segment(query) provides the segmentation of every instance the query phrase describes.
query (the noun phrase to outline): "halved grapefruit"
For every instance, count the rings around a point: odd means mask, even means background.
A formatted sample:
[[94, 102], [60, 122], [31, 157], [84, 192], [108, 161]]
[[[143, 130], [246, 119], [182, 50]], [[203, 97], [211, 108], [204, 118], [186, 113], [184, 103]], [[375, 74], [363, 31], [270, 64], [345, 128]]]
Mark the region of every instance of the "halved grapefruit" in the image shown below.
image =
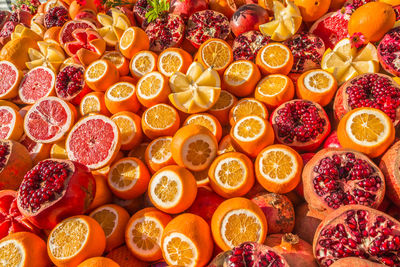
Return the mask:
[[23, 121], [22, 117], [18, 112], [18, 111], [10, 106], [0, 104], [0, 139], [4, 139], [17, 140], [22, 136], [23, 132]]
[[12, 63], [8, 61], [0, 61], [0, 99], [10, 99], [16, 97], [18, 94], [18, 87], [21, 81], [23, 75], [21, 71], [18, 70], [16, 66]]
[[67, 22], [66, 22], [61, 29], [59, 35], [59, 41], [60, 45], [64, 46], [65, 43], [74, 41], [76, 40], [74, 36], [72, 34], [74, 30], [78, 29], [82, 29], [91, 28], [95, 30], [96, 30], [96, 26], [92, 23], [86, 20], [72, 20]]

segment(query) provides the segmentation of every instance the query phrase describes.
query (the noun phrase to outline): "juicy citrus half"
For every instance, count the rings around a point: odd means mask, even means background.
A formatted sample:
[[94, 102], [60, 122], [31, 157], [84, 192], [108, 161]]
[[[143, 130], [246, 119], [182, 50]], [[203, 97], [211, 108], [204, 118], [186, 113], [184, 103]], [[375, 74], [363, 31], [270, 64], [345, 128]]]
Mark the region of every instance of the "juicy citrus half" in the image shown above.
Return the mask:
[[143, 133], [141, 127], [141, 120], [140, 116], [128, 111], [123, 111], [115, 114], [110, 118], [115, 122], [119, 129], [121, 134], [121, 150], [129, 150], [133, 149], [140, 144], [143, 138]]
[[281, 74], [272, 74], [263, 78], [257, 85], [255, 91], [255, 98], [263, 103], [272, 109], [289, 100], [293, 99], [294, 95], [294, 85], [292, 81], [288, 76]]
[[223, 78], [224, 89], [232, 93], [237, 96], [241, 97], [246, 96], [254, 92], [255, 87], [261, 77], [259, 69], [253, 62], [246, 60], [240, 60], [232, 63], [227, 68], [224, 73]]
[[271, 43], [264, 46], [257, 54], [256, 63], [259, 68], [264, 75], [273, 74], [282, 74], [287, 75], [290, 71], [292, 67], [294, 59], [291, 50], [286, 46], [280, 43]]
[[129, 60], [122, 55], [119, 51], [108, 51], [103, 54], [102, 59], [105, 59], [111, 61], [116, 67], [121, 77], [129, 74]]
[[120, 51], [126, 58], [131, 59], [134, 55], [140, 51], [144, 50], [148, 50], [150, 46], [150, 42], [148, 37], [144, 30], [138, 27], [128, 27], [123, 33], [119, 40], [119, 47]]
[[146, 149], [145, 156], [145, 160], [147, 165], [152, 173], [154, 173], [165, 166], [174, 165], [175, 163], [172, 157], [171, 146], [172, 141], [172, 137], [168, 136], [164, 136], [166, 137], [161, 137], [157, 138], [150, 143]]
[[0, 138], [2, 139], [19, 140], [21, 137], [24, 131], [23, 123], [23, 119], [21, 115], [19, 114], [17, 110], [10, 106], [4, 105], [6, 101], [0, 101]]
[[188, 68], [192, 62], [192, 58], [190, 54], [183, 49], [175, 48], [168, 48], [161, 53], [158, 58], [157, 65], [159, 72], [167, 77], [171, 77], [175, 72], [186, 72]]
[[0, 61], [0, 69], [2, 73], [1, 77], [0, 78], [0, 99], [10, 99], [16, 97], [18, 94], [18, 88], [23, 76], [23, 73], [19, 70], [17, 68], [14, 64], [8, 61]]
[[151, 51], [140, 51], [132, 57], [131, 61], [129, 66], [131, 75], [139, 79], [140, 78], [144, 75], [146, 74], [157, 70], [158, 55], [155, 53]]
[[218, 143], [221, 138], [222, 134], [222, 127], [217, 118], [212, 115], [205, 113], [202, 113], [198, 114], [194, 114], [189, 116], [185, 121], [183, 125], [187, 125], [191, 124], [200, 125], [205, 127], [211, 131], [216, 138]]
[[107, 116], [111, 115], [107, 108], [105, 104], [105, 100], [104, 99], [105, 97], [103, 92], [91, 92], [83, 97], [79, 105], [79, 111], [82, 116], [84, 116], [91, 113], [97, 113]]
[[229, 113], [230, 123], [232, 126], [239, 120], [244, 117], [253, 115], [258, 116], [261, 118], [266, 119], [268, 118], [268, 111], [264, 104], [261, 102], [253, 98], [244, 98], [237, 102], [232, 108]]
[[200, 46], [198, 53], [198, 61], [208, 68], [211, 67], [217, 71], [218, 71], [221, 75], [233, 60], [233, 54], [231, 46], [226, 42], [220, 39], [210, 38]]
[[180, 119], [178, 114], [176, 110], [172, 107], [166, 104], [157, 104], [152, 107], [148, 108], [143, 114], [142, 119], [142, 128], [145, 135], [151, 139], [154, 139], [158, 137], [165, 136], [171, 136], [175, 134], [179, 127], [180, 123]]
[[116, 66], [110, 61], [105, 59], [101, 59], [94, 62], [88, 66], [84, 74], [86, 83], [92, 90], [97, 91], [106, 91], [108, 88], [119, 80], [119, 73]]
[[108, 88], [105, 94], [105, 103], [108, 110], [113, 114], [123, 111], [129, 111], [135, 113], [140, 109], [140, 104], [137, 98], [136, 93], [136, 87], [132, 84], [128, 82], [117, 82]]
[[137, 84], [137, 97], [140, 103], [144, 106], [148, 108], [156, 104], [163, 103], [168, 103], [168, 96], [171, 92], [169, 87], [168, 80], [165, 76], [158, 72], [154, 71], [143, 75], [139, 80]]
[[209, 113], [213, 115], [217, 118], [221, 125], [227, 125], [229, 122], [229, 113], [232, 108], [236, 103], [237, 99], [234, 95], [229, 92], [225, 90], [221, 90], [220, 95], [218, 99], [214, 105], [208, 110]]

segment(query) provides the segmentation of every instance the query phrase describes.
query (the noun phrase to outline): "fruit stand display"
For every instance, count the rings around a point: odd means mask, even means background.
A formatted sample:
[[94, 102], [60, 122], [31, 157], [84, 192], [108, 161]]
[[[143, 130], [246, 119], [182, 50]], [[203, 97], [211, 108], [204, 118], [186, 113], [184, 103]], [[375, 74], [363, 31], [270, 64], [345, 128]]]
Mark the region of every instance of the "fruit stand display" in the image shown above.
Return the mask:
[[16, 0], [9, 11], [0, 9], [0, 266], [122, 267], [207, 266], [213, 267], [400, 266], [400, 131], [400, 0], [52, 0]]

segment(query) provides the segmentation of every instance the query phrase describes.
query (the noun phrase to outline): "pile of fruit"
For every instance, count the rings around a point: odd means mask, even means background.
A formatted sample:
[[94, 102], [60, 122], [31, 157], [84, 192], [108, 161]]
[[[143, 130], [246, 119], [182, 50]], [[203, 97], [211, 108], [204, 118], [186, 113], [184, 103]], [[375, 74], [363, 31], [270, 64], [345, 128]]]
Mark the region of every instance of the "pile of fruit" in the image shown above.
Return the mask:
[[43, 4], [37, 0], [16, 0], [12, 11], [0, 11], [0, 266], [141, 267], [188, 266], [233, 267], [400, 266], [400, 139], [400, 0], [49, 0]]

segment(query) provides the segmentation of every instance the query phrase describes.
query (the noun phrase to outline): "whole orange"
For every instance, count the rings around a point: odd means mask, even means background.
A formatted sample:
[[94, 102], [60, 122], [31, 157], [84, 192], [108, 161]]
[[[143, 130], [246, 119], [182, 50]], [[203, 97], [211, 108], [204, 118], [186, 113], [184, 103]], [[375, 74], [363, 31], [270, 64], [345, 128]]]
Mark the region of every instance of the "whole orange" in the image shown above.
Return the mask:
[[295, 0], [295, 4], [299, 7], [301, 15], [303, 20], [307, 22], [311, 22], [317, 20], [327, 12], [330, 6], [331, 2], [331, 0]]

